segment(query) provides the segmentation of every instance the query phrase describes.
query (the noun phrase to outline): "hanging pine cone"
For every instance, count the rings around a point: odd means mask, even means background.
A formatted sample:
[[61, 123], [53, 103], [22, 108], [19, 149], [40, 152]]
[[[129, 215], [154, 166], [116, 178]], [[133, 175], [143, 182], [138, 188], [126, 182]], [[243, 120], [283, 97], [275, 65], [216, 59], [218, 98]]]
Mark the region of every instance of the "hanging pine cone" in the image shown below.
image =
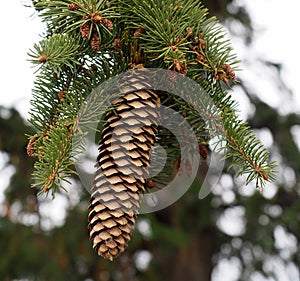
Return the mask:
[[120, 98], [117, 98], [113, 103], [114, 109], [108, 112], [105, 118], [105, 123], [99, 145], [99, 154], [97, 160], [97, 170], [95, 174], [90, 203], [89, 224], [90, 238], [93, 242], [93, 247], [97, 253], [107, 259], [113, 260], [116, 257], [124, 250], [131, 237], [131, 232], [134, 227], [136, 217], [140, 206], [139, 199], [140, 194], [144, 191], [148, 174], [148, 167], [150, 163], [150, 152], [153, 147], [157, 130], [157, 126], [159, 99], [155, 92], [151, 90], [138, 90], [129, 93]]

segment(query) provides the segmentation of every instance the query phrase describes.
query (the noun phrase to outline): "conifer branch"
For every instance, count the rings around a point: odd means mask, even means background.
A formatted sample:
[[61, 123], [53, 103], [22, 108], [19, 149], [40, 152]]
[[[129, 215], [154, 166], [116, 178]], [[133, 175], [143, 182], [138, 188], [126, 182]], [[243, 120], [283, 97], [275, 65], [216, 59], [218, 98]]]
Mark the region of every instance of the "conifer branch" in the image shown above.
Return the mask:
[[[98, 0], [66, 0], [62, 1], [43, 0], [32, 2], [47, 25], [47, 37], [33, 47], [29, 54], [32, 63], [39, 67], [32, 95], [31, 122], [38, 131], [30, 138], [27, 150], [29, 156], [36, 157], [33, 185], [45, 193], [52, 192], [52, 197], [62, 187], [62, 183], [75, 173], [73, 167], [77, 160], [78, 154], [84, 150], [81, 140], [88, 134], [90, 125], [97, 125], [100, 132], [99, 153], [91, 191], [89, 222], [90, 237], [98, 254], [111, 260], [118, 256], [126, 247], [140, 206], [139, 194], [154, 184], [161, 188], [182, 167], [187, 176], [191, 171], [196, 150], [204, 160], [208, 155], [208, 145], [213, 138], [220, 135], [221, 150], [226, 150], [226, 157], [231, 159], [231, 167], [239, 167], [238, 175], [247, 174], [246, 184], [254, 180], [259, 187], [275, 179], [275, 162], [269, 163], [269, 154], [246, 123], [238, 118], [236, 111], [237, 106], [229, 93], [230, 85], [236, 83], [237, 60], [221, 26], [214, 17], [208, 17], [208, 10], [204, 8], [200, 0]], [[112, 92], [102, 83], [125, 71], [140, 68], [163, 68], [165, 74], [153, 80], [170, 85], [170, 91], [152, 89], [147, 79], [151, 72], [130, 72], [131, 76], [125, 76], [128, 81], [114, 80]], [[177, 112], [166, 122], [182, 132], [183, 139], [179, 142], [169, 131], [159, 125], [160, 114], [157, 109], [162, 105]], [[155, 148], [155, 142], [164, 147], [168, 154], [164, 169], [160, 172], [157, 166], [151, 169], [158, 175], [149, 180], [149, 169], [152, 149], [159, 162], [163, 156]], [[177, 78], [176, 73], [193, 81], [192, 86]], [[98, 101], [99, 94], [96, 90], [90, 95], [95, 88], [108, 92]], [[117, 97], [124, 83], [129, 91]], [[187, 122], [191, 126], [193, 134], [182, 125]], [[170, 95], [175, 88], [181, 95]], [[99, 112], [106, 112], [105, 117], [98, 118]], [[179, 114], [183, 119], [175, 119]], [[197, 143], [192, 148], [189, 143]], [[101, 84], [101, 89], [96, 87]]]
[[48, 132], [46, 136], [37, 140], [35, 144], [36, 149], [35, 154], [38, 158], [34, 165], [35, 171], [32, 176], [33, 176], [33, 187], [43, 187], [42, 192], [48, 193], [51, 189], [53, 197], [58, 189], [56, 188], [62, 187], [62, 180], [66, 180], [70, 176], [74, 174], [73, 168], [71, 167], [73, 163], [70, 160], [71, 156], [70, 153], [71, 145], [70, 140], [72, 132], [72, 127], [67, 124], [60, 124], [55, 127], [51, 128]]
[[[208, 12], [199, 0], [176, 1], [172, 0], [161, 1], [155, 0], [142, 1], [134, 0], [113, 1], [77, 0], [52, 1], [51, 0], [32, 1], [47, 25], [47, 37], [33, 47], [29, 54], [32, 63], [40, 67], [33, 91], [30, 122], [38, 129], [37, 134], [31, 137], [30, 154], [37, 157], [36, 171], [34, 175], [35, 185], [42, 187], [45, 191], [60, 185], [60, 180], [71, 173], [71, 168], [75, 160], [70, 154], [70, 146], [71, 140], [69, 128], [74, 128], [78, 119], [78, 112], [86, 97], [102, 82], [139, 64], [148, 67], [168, 69], [171, 77], [173, 71], [189, 77], [200, 85], [214, 102], [214, 108], [200, 101], [196, 91], [189, 99], [189, 104], [179, 98], [161, 94], [161, 103], [169, 107], [175, 108], [191, 125], [200, 144], [207, 145], [211, 136], [222, 134], [226, 143], [225, 149], [229, 149], [228, 155], [232, 160], [232, 165], [240, 168], [239, 174], [247, 174], [247, 183], [255, 179], [262, 187], [266, 181], [273, 181], [275, 176], [274, 163], [269, 163], [269, 154], [257, 139], [246, 123], [238, 119], [236, 112], [237, 106], [229, 94], [231, 84], [236, 82], [237, 60], [221, 26], [214, 17], [209, 17]], [[177, 146], [172, 144], [173, 140], [165, 130], [159, 130], [174, 156], [179, 151]], [[214, 131], [208, 132], [203, 121], [206, 117]], [[202, 108], [202, 116], [198, 114], [194, 106]], [[86, 117], [93, 118], [92, 113]], [[218, 119], [213, 118], [220, 115]]]
[[76, 66], [80, 65], [80, 62], [78, 60], [80, 53], [80, 47], [77, 43], [78, 40], [67, 35], [61, 34], [55, 34], [49, 38], [43, 40], [38, 44], [34, 44], [34, 50], [31, 50], [28, 55], [32, 57], [31, 62], [36, 65], [39, 65], [45, 68], [51, 69], [55, 75], [60, 76], [61, 72], [65, 71], [65, 68], [68, 67], [72, 71], [76, 71]]

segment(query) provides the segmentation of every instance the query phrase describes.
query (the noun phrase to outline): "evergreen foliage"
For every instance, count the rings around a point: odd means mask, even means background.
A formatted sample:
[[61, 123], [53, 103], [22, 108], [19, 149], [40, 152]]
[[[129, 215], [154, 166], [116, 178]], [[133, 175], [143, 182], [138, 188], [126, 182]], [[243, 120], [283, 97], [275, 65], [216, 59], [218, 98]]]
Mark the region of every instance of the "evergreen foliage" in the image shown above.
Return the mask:
[[[40, 67], [33, 91], [31, 118], [30, 122], [37, 128], [38, 133], [31, 137], [30, 145], [36, 157], [35, 172], [33, 173], [34, 185], [47, 192], [52, 189], [54, 194], [61, 181], [73, 173], [71, 168], [75, 158], [69, 153], [72, 140], [72, 131], [76, 126], [78, 110], [89, 93], [100, 83], [117, 74], [141, 65], [147, 68], [161, 68], [178, 72], [196, 81], [212, 98], [222, 118], [223, 127], [216, 127], [216, 132], [225, 136], [223, 149], [228, 150], [227, 157], [232, 159], [232, 167], [239, 167], [239, 174], [247, 174], [247, 182], [256, 180], [258, 186], [263, 186], [265, 182], [274, 180], [274, 163], [269, 163], [269, 155], [246, 123], [237, 117], [235, 104], [230, 95], [230, 85], [236, 81], [237, 60], [222, 28], [215, 18], [208, 16], [208, 12], [199, 0], [176, 1], [172, 0], [160, 1], [156, 0], [142, 1], [135, 0], [113, 1], [77, 0], [55, 1], [44, 0], [33, 3], [47, 25], [47, 36], [29, 52], [32, 62]], [[162, 98], [162, 103], [170, 107], [177, 106], [179, 112], [185, 112], [185, 117], [193, 126], [197, 134], [198, 141], [203, 144], [208, 144], [209, 140], [204, 132], [202, 117], [197, 115], [191, 106], [174, 98]]]
[[[0, 229], [2, 254], [0, 260], [0, 275], [3, 280], [63, 280], [96, 280], [100, 278], [111, 281], [119, 279], [151, 281], [158, 280], [222, 280], [226, 277], [218, 271], [219, 265], [230, 264], [230, 273], [236, 272], [236, 279], [243, 281], [258, 279], [269, 279], [280, 280], [282, 276], [298, 281], [300, 259], [299, 250], [300, 233], [299, 214], [299, 183], [300, 157], [293, 129], [300, 125], [300, 116], [292, 112], [278, 113], [274, 107], [262, 102], [251, 86], [247, 83], [242, 85], [250, 101], [251, 106], [255, 106], [255, 114], [248, 122], [258, 132], [269, 132], [273, 142], [271, 149], [280, 164], [278, 180], [269, 189], [265, 189], [263, 195], [253, 192], [252, 188], [239, 188], [240, 181], [234, 181], [228, 173], [223, 174], [226, 183], [231, 182], [230, 188], [227, 184], [218, 186], [211, 195], [200, 201], [198, 197], [200, 183], [196, 182], [180, 200], [168, 208], [158, 212], [142, 216], [128, 250], [113, 263], [98, 258], [90, 246], [85, 227], [87, 214], [88, 194], [81, 194], [80, 201], [73, 207], [75, 190], [57, 195], [71, 198], [72, 206], [60, 211], [60, 220], [66, 215], [64, 223], [48, 228], [50, 221], [49, 215], [56, 213], [43, 196], [37, 196], [36, 189], [29, 189], [33, 158], [28, 158], [25, 153], [26, 139], [24, 135], [29, 132], [34, 135], [33, 131], [15, 110], [0, 107], [0, 138], [1, 158], [8, 159], [5, 166], [1, 166], [3, 185], [8, 179], [7, 169], [13, 167], [14, 173], [1, 199]], [[210, 13], [230, 22], [235, 18], [244, 17], [245, 7], [232, 0], [203, 1], [210, 9]], [[239, 233], [228, 232], [236, 218], [236, 209], [245, 210], [241, 216], [243, 227]], [[141, 268], [138, 258], [146, 253], [153, 258], [147, 268]], [[288, 93], [283, 91], [281, 78], [275, 81], [271, 80], [274, 92], [280, 86], [280, 92], [285, 98]], [[258, 70], [260, 72], [272, 69], [269, 63]], [[234, 9], [225, 9], [227, 4], [235, 2]], [[56, 209], [61, 202], [59, 197], [53, 203]], [[84, 92], [88, 94], [88, 85], [81, 85]], [[240, 38], [245, 39], [245, 29], [239, 33]], [[145, 233], [142, 228], [146, 223], [149, 231]], [[221, 226], [223, 218], [226, 222], [226, 228]], [[248, 16], [241, 20], [242, 23], [248, 22]], [[79, 189], [80, 183], [76, 182], [74, 188]], [[78, 88], [78, 95], [83, 93]]]

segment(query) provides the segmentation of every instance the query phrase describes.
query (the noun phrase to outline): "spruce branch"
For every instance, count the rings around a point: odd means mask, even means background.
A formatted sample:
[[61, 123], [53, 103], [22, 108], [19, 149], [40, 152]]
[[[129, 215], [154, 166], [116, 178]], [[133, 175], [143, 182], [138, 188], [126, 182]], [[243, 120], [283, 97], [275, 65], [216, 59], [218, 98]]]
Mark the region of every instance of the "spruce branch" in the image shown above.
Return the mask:
[[[132, 30], [140, 30], [144, 31], [137, 37], [145, 55], [146, 65], [148, 60], [151, 65], [163, 67], [168, 69], [174, 67], [181, 68], [185, 61], [185, 57], [188, 50], [188, 35], [186, 30], [197, 23], [200, 25], [205, 25], [204, 21], [208, 10], [203, 8], [200, 1], [187, 1], [175, 4], [174, 1], [136, 1], [138, 0], [130, 1], [122, 1], [122, 12], [125, 16], [123, 20], [127, 23]], [[134, 6], [132, 10], [132, 3]]]
[[38, 44], [34, 44], [34, 50], [30, 50], [28, 55], [32, 58], [31, 61], [34, 65], [39, 65], [43, 67], [49, 68], [59, 77], [61, 73], [66, 69], [63, 68], [68, 67], [73, 73], [76, 69], [76, 66], [80, 65], [78, 58], [80, 54], [80, 45], [76, 43], [79, 41], [74, 38], [64, 34], [56, 34], [48, 38], [43, 40]]
[[246, 122], [241, 120], [236, 113], [238, 104], [234, 101], [229, 93], [222, 87], [220, 83], [209, 83], [205, 80], [203, 86], [213, 99], [220, 112], [221, 120], [211, 120], [215, 123], [211, 126], [216, 128], [216, 136], [223, 136], [218, 140], [221, 145], [223, 140], [226, 144], [218, 148], [221, 152], [222, 149], [225, 153], [225, 158], [232, 160], [229, 169], [236, 167], [239, 170], [236, 176], [247, 175], [246, 184], [255, 181], [257, 187], [261, 189], [265, 186], [266, 182], [270, 182], [275, 180], [276, 172], [276, 162], [269, 162], [270, 158], [269, 152], [264, 147]]
[[29, 121], [35, 126], [35, 128], [41, 131], [46, 131], [49, 126], [54, 124], [56, 119], [59, 114], [59, 106], [58, 106], [61, 101], [59, 94], [67, 90], [66, 83], [67, 85], [67, 79], [66, 75], [61, 75], [59, 79], [53, 75], [52, 69], [43, 69], [37, 76], [34, 86], [32, 95], [30, 115], [31, 117]]
[[[240, 167], [238, 175], [247, 174], [246, 184], [255, 179], [258, 185], [263, 186], [265, 182], [275, 180], [274, 162], [269, 163], [269, 154], [257, 139], [247, 124], [237, 117], [237, 105], [230, 95], [230, 85], [236, 82], [237, 59], [222, 27], [214, 17], [210, 17], [200, 0], [163, 1], [157, 0], [140, 1], [136, 0], [110, 1], [82, 0], [71, 0], [57, 1], [43, 0], [33, 2], [47, 26], [47, 37], [33, 47], [29, 54], [32, 63], [39, 67], [33, 91], [30, 121], [39, 131], [31, 137], [29, 151], [30, 155], [37, 157], [34, 176], [35, 186], [39, 186], [46, 191], [51, 190], [55, 193], [60, 185], [60, 181], [70, 175], [76, 155], [70, 155], [71, 129], [77, 127], [78, 112], [88, 95], [101, 83], [118, 74], [138, 66], [148, 68], [161, 68], [169, 70], [166, 80], [174, 82], [174, 87], [183, 87], [172, 80], [177, 72], [190, 78], [200, 86], [215, 104], [211, 105], [203, 99], [203, 92], [194, 89], [186, 100], [160, 92], [159, 97], [163, 105], [173, 109], [184, 117], [190, 124], [200, 145], [207, 145], [212, 137], [222, 134], [225, 145], [222, 149], [228, 149], [227, 157], [232, 159], [232, 167]], [[168, 172], [174, 170], [179, 150], [178, 144], [167, 130], [158, 127], [158, 143], [167, 149], [170, 155], [165, 172], [156, 178], [157, 182], [166, 180]], [[97, 106], [87, 114], [83, 111], [85, 123], [94, 122], [94, 118], [97, 114]], [[207, 154], [202, 146], [203, 155]], [[201, 115], [196, 109], [201, 108]]]
[[247, 174], [246, 185], [254, 180], [256, 181], [256, 186], [261, 189], [265, 185], [267, 181], [275, 181], [275, 171], [276, 163], [274, 162], [269, 163], [269, 153], [257, 138], [254, 133], [246, 123], [240, 120], [235, 116], [227, 116], [223, 120], [227, 143], [226, 147], [230, 149], [225, 158], [232, 158], [232, 163], [229, 168], [238, 167], [239, 169], [238, 175]]
[[[154, 184], [161, 188], [178, 172], [191, 173], [193, 160], [199, 154], [204, 161], [208, 156], [208, 145], [215, 137], [220, 136], [221, 149], [227, 152], [225, 157], [231, 159], [231, 166], [239, 169], [237, 175], [247, 175], [246, 183], [256, 181], [257, 186], [263, 187], [266, 182], [275, 180], [275, 162], [269, 162], [269, 153], [262, 145], [248, 125], [238, 117], [236, 104], [230, 95], [231, 85], [235, 83], [238, 61], [222, 27], [214, 17], [209, 17], [208, 12], [200, 0], [112, 0], [66, 0], [62, 1], [43, 0], [32, 2], [47, 25], [47, 36], [29, 52], [33, 65], [39, 66], [32, 97], [31, 122], [38, 130], [29, 140], [27, 151], [29, 156], [36, 157], [33, 176], [33, 186], [40, 188], [41, 192], [55, 194], [74, 172], [73, 166], [78, 161], [77, 156], [85, 149], [81, 142], [92, 127], [100, 133], [99, 151], [90, 202], [89, 225], [90, 237], [98, 254], [109, 259], [115, 258], [125, 249], [139, 209], [139, 194]], [[178, 140], [169, 130], [159, 125], [160, 112], [156, 110], [162, 106], [176, 112], [163, 121], [181, 132], [182, 139]], [[169, 153], [162, 170], [155, 166], [151, 168], [156, 176], [149, 180], [150, 151], [160, 164], [164, 162], [161, 146]], [[111, 84], [110, 77], [132, 69], [125, 78], [120, 77]], [[164, 74], [157, 77], [148, 68], [165, 69]], [[150, 81], [154, 78], [159, 85], [153, 89]], [[160, 90], [162, 84], [170, 90]], [[129, 93], [121, 91], [123, 85]], [[99, 112], [105, 113], [102, 118], [98, 116]], [[194, 82], [191, 86], [186, 80]], [[188, 121], [189, 127], [183, 126]]]
[[73, 168], [71, 167], [73, 163], [70, 159], [71, 157], [70, 153], [71, 145], [71, 133], [72, 127], [68, 124], [60, 124], [53, 127], [48, 131], [47, 136], [38, 139], [35, 144], [36, 149], [35, 154], [38, 158], [34, 166], [35, 170], [32, 176], [34, 181], [33, 186], [38, 188], [43, 187], [41, 191], [47, 193], [52, 189], [52, 195], [54, 196], [57, 190], [57, 188], [62, 187], [62, 180], [66, 180], [70, 176], [74, 174]]
[[76, 0], [55, 1], [49, 0], [44, 0], [36, 4], [37, 8], [42, 10], [41, 14], [43, 21], [47, 23], [48, 29], [55, 33], [65, 32], [65, 33], [74, 35], [81, 31], [82, 39], [85, 40], [91, 40], [93, 33], [98, 35], [100, 42], [104, 42], [105, 44], [111, 41], [115, 32], [114, 25], [112, 21], [120, 16], [115, 12], [115, 8], [110, 1], [102, 0], [101, 1], [87, 0], [82, 1]]

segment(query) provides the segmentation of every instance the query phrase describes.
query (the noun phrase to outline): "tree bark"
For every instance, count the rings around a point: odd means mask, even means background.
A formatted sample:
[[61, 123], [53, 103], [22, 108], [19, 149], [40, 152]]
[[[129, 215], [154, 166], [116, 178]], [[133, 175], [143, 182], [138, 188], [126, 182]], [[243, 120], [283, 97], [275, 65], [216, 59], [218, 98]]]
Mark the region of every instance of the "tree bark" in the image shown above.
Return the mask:
[[210, 281], [213, 266], [212, 259], [213, 252], [214, 234], [212, 230], [208, 229], [205, 229], [199, 232], [191, 234], [189, 242], [185, 247], [180, 248], [171, 256], [163, 261], [163, 280], [181, 281], [185, 280], [192, 281]]

